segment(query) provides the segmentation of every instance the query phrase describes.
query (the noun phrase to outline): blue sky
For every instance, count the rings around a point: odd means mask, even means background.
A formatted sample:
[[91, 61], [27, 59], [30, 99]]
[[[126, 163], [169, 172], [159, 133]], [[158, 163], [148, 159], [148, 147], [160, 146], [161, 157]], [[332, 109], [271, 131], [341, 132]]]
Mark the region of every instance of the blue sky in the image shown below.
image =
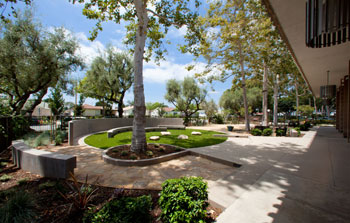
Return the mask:
[[[88, 65], [109, 43], [117, 48], [123, 50], [127, 49], [121, 44], [125, 34], [124, 24], [117, 24], [109, 22], [103, 24], [103, 30], [98, 36], [96, 40], [92, 42], [87, 39], [89, 36], [89, 31], [93, 29], [96, 21], [87, 19], [82, 13], [82, 5], [72, 4], [67, 0], [34, 0], [34, 16], [46, 27], [50, 28], [63, 26], [68, 30], [78, 39], [80, 46], [80, 54]], [[170, 40], [171, 44], [166, 46], [168, 53], [165, 60], [160, 62], [160, 66], [156, 65], [153, 61], [144, 64], [144, 82], [146, 102], [162, 102], [170, 105], [164, 98], [166, 91], [166, 81], [172, 78], [180, 80], [187, 76], [191, 76], [195, 72], [189, 72], [184, 68], [189, 64], [194, 63], [194, 57], [189, 54], [181, 54], [177, 49], [177, 45], [183, 41], [183, 37], [185, 33], [185, 27], [178, 30], [174, 28], [169, 31], [165, 39]], [[216, 82], [211, 85], [207, 84], [202, 85], [208, 90], [208, 99], [213, 99], [218, 103], [220, 97], [223, 92], [231, 86], [231, 81], [227, 79], [226, 83]], [[126, 94], [125, 102], [133, 99], [132, 89]], [[82, 78], [84, 75], [84, 71], [70, 74], [77, 78]], [[197, 61], [198, 65], [196, 69], [200, 70], [205, 64], [201, 61]], [[94, 105], [96, 101], [92, 99], [87, 99], [86, 103]], [[75, 102], [72, 97], [66, 96], [64, 100]], [[205, 13], [205, 5], [203, 5], [200, 13]]]

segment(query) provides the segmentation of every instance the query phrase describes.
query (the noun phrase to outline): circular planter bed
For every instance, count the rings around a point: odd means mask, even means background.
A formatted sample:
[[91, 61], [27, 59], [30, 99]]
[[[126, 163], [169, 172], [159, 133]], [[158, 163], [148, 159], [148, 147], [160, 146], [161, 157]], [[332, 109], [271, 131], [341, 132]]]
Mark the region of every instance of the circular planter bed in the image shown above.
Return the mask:
[[143, 166], [156, 164], [178, 158], [182, 156], [189, 155], [190, 151], [185, 150], [182, 148], [176, 146], [164, 144], [152, 144], [148, 143], [147, 152], [138, 154], [130, 151], [130, 145], [123, 145], [111, 148], [104, 151], [102, 155], [104, 161], [111, 164], [122, 166]]

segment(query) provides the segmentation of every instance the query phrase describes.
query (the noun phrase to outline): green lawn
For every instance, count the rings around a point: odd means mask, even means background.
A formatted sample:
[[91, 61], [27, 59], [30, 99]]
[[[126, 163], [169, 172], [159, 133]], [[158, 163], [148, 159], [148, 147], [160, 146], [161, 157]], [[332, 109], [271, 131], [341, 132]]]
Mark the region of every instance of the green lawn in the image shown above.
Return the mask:
[[[222, 134], [222, 133], [211, 131], [199, 130], [189, 129], [184, 130], [168, 130], [172, 134], [169, 136], [161, 136], [160, 132], [146, 132], [147, 142], [150, 143], [169, 144], [174, 145], [185, 148], [190, 148], [201, 147], [221, 143], [227, 140], [227, 137], [214, 137], [213, 134]], [[114, 136], [114, 138], [107, 138], [107, 132], [100, 133], [89, 136], [85, 139], [85, 143], [91, 146], [97, 147], [98, 148], [105, 149], [116, 146], [126, 144], [131, 144], [132, 131], [120, 133]], [[176, 138], [181, 134], [189, 136], [189, 139], [185, 140], [181, 140]], [[156, 141], [148, 140], [152, 136], [160, 136], [160, 140]], [[197, 131], [202, 133], [202, 135], [191, 135], [191, 131]]]

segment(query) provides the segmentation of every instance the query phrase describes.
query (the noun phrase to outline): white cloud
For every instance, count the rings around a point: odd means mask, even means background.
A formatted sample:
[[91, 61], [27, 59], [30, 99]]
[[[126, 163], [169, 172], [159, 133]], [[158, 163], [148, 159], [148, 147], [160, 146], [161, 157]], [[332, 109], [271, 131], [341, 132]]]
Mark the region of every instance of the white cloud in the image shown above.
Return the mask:
[[[174, 63], [170, 60], [171, 61], [161, 61], [159, 66], [153, 62], [145, 63], [144, 64], [144, 74], [143, 74], [145, 82], [156, 83], [164, 83], [170, 79], [183, 80], [185, 77], [190, 76], [194, 76], [195, 73], [199, 73], [203, 71], [205, 68], [205, 64], [203, 63], [193, 63], [193, 62], [185, 64], [178, 64]], [[194, 70], [193, 68], [190, 72], [185, 68], [190, 65], [195, 65]], [[213, 73], [210, 74], [214, 74], [214, 71]]]
[[[77, 54], [82, 57], [87, 66], [91, 65], [93, 59], [100, 55], [102, 53], [103, 53], [106, 47], [103, 43], [97, 40], [93, 41], [90, 41], [87, 36], [84, 32], [79, 32], [75, 33], [67, 29], [65, 29], [65, 31], [67, 35], [71, 35], [77, 39], [79, 45], [79, 49], [77, 50]], [[121, 51], [121, 40], [119, 40], [113, 39], [112, 41], [111, 39], [115, 51]], [[55, 28], [53, 27], [49, 27], [48, 30], [49, 32], [53, 32]]]
[[177, 29], [173, 27], [170, 29], [169, 33], [171, 36], [176, 38], [177, 37], [181, 37], [185, 36], [185, 35], [187, 31], [187, 25], [183, 25], [180, 29]]

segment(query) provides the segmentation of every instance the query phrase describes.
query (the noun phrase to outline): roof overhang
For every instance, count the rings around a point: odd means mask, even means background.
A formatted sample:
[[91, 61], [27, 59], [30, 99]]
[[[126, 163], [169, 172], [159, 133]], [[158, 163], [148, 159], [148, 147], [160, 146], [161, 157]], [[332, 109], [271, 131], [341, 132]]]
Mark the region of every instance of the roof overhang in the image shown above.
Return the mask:
[[305, 35], [305, 26], [306, 16], [305, 14], [306, 0], [262, 0], [268, 10], [275, 25], [278, 29], [282, 37], [286, 42], [291, 53], [299, 69], [315, 96], [320, 96], [320, 86], [327, 84], [327, 72], [329, 69], [330, 73], [329, 84], [339, 86], [340, 81], [349, 71], [350, 49], [350, 41], [338, 45], [322, 48], [309, 48], [306, 46]]

